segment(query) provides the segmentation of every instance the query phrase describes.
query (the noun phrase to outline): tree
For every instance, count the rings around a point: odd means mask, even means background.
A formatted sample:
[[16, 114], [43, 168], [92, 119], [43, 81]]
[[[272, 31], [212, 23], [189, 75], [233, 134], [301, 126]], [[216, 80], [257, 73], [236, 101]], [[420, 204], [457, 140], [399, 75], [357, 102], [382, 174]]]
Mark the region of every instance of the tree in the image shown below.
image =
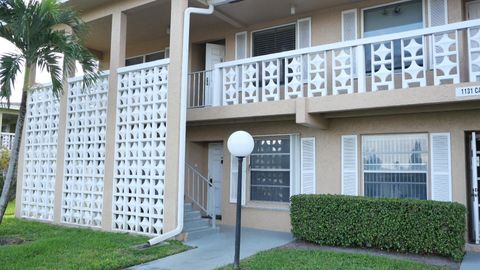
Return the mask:
[[28, 92], [33, 91], [30, 78], [36, 67], [47, 70], [51, 77], [53, 94], [57, 97], [63, 93], [63, 82], [68, 76], [69, 71], [75, 70], [76, 61], [79, 62], [85, 74], [83, 82], [85, 88], [95, 83], [99, 76], [96, 66], [96, 60], [94, 56], [85, 46], [83, 41], [86, 33], [86, 25], [81, 19], [78, 13], [55, 0], [0, 0], [0, 37], [4, 38], [14, 44], [18, 49], [19, 53], [10, 53], [0, 56], [0, 97], [5, 98], [9, 106], [11, 93], [16, 77], [24, 67], [22, 98], [15, 133], [15, 137], [4, 185], [0, 199], [0, 225], [8, 202], [8, 192], [14, 181], [16, 172], [24, 122], [25, 118]]

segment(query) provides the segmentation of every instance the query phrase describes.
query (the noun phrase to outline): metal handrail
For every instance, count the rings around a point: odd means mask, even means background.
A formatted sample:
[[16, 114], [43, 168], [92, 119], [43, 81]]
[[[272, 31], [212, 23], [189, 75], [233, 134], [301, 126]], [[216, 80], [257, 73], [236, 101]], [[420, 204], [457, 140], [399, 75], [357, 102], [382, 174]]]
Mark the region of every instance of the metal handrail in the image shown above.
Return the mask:
[[[209, 193], [211, 187], [215, 191], [215, 186], [213, 182], [203, 175], [195, 168], [188, 164], [186, 164], [185, 183], [185, 196], [190, 200], [205, 213], [212, 218], [212, 226], [214, 229], [216, 225], [215, 200], [215, 194], [209, 197]], [[209, 200], [211, 200], [211, 204], [213, 209], [208, 209]]]

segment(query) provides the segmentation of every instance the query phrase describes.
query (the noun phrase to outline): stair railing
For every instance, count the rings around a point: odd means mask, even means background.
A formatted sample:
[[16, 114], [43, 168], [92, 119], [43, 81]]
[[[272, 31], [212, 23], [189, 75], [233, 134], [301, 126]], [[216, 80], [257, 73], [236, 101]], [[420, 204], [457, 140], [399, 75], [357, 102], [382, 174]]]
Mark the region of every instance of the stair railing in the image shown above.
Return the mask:
[[[186, 163], [185, 178], [185, 196], [195, 205], [199, 208], [206, 214], [211, 217], [212, 221], [212, 226], [214, 229], [216, 225], [215, 200], [215, 187], [212, 180], [211, 181], [206, 177], [201, 174], [197, 169], [190, 165]], [[211, 207], [209, 207], [209, 199], [211, 202]], [[209, 191], [213, 190], [213, 192]]]

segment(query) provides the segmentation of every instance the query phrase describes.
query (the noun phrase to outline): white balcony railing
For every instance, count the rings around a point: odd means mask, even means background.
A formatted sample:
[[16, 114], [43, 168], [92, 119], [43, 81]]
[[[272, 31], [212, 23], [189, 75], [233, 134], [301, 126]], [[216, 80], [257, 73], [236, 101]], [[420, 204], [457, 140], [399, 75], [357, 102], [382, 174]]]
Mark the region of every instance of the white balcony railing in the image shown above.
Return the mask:
[[2, 132], [1, 134], [0, 132], [0, 140], [3, 148], [7, 148], [7, 149], [11, 150], [14, 142], [15, 134], [13, 133], [6, 133]]
[[212, 70], [201, 71], [193, 72], [188, 75], [188, 108], [204, 107], [211, 104], [210, 98], [212, 98], [207, 94], [211, 93], [212, 89], [210, 89], [212, 86], [211, 82], [212, 80]]
[[[480, 20], [472, 20], [441, 26], [325, 45], [216, 64], [213, 73], [213, 87], [207, 89], [205, 96], [210, 96], [212, 106], [218, 106], [284, 100], [297, 98], [370, 92], [456, 83], [467, 81], [480, 81]], [[196, 89], [198, 96], [206, 89], [201, 87]], [[469, 72], [463, 74], [464, 69]]]

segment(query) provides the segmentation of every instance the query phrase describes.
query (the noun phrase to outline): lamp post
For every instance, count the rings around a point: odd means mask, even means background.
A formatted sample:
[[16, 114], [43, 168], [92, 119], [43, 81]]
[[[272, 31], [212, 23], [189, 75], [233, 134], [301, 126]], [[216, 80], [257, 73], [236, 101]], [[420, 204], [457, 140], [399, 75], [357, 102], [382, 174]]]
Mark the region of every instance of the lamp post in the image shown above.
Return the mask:
[[230, 153], [234, 156], [238, 158], [238, 175], [237, 190], [236, 213], [235, 242], [234, 270], [239, 270], [240, 245], [241, 223], [241, 211], [242, 189], [242, 171], [243, 159], [251, 154], [253, 150], [254, 146], [254, 141], [251, 135], [244, 131], [235, 131], [229, 138], [227, 144], [228, 149]]

